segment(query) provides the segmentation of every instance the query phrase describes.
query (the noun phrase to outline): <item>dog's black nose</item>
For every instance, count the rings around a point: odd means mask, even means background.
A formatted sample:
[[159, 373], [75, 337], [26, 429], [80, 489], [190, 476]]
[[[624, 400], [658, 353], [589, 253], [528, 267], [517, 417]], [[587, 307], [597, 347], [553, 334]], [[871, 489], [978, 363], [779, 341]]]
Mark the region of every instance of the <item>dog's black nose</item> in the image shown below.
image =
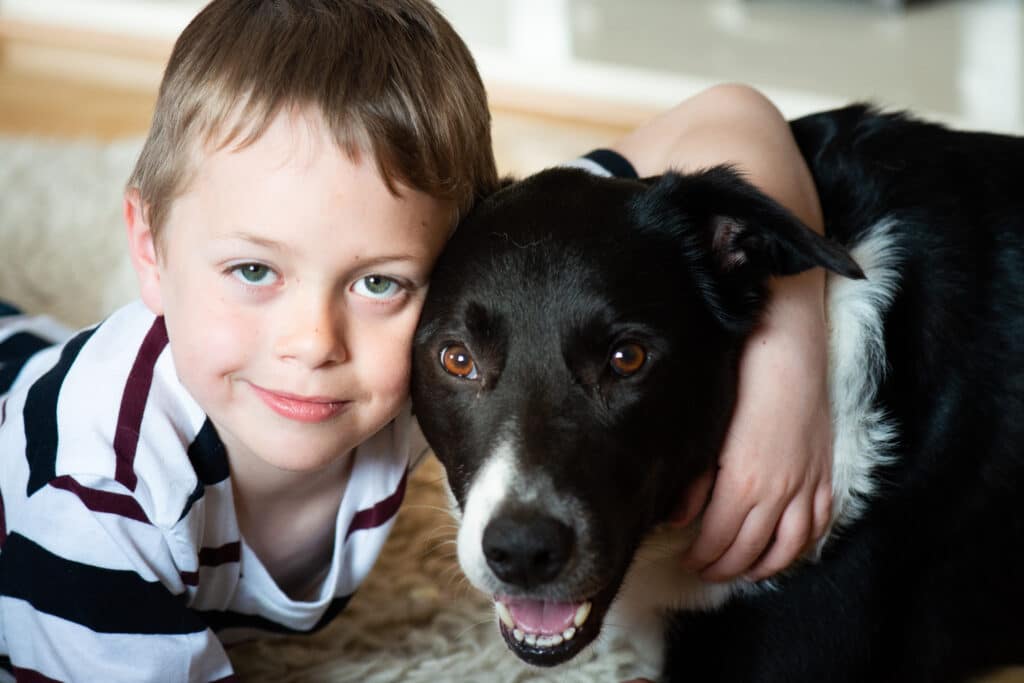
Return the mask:
[[526, 588], [542, 584], [557, 577], [572, 555], [575, 538], [571, 528], [552, 517], [525, 512], [502, 514], [493, 518], [484, 530], [482, 548], [488, 564], [498, 578], [507, 583]]

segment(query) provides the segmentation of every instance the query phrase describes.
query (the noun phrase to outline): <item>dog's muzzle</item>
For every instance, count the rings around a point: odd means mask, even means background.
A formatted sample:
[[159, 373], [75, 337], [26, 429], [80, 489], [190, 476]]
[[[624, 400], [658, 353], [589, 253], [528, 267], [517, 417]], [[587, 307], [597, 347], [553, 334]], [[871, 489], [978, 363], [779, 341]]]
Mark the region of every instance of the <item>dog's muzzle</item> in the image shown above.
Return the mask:
[[574, 555], [575, 535], [571, 528], [553, 517], [524, 510], [517, 510], [496, 516], [486, 526], [482, 540], [482, 550], [488, 566], [502, 582], [528, 591], [557, 579], [561, 574]]
[[493, 596], [501, 633], [508, 646], [522, 659], [536, 665], [551, 666], [572, 658], [595, 637], [600, 627], [600, 619], [589, 619], [595, 607], [591, 596], [572, 596], [567, 599], [549, 597], [563, 593], [568, 575], [572, 573], [578, 559], [576, 532], [566, 523], [542, 511], [525, 507], [512, 507], [498, 512], [485, 526], [481, 540], [481, 550], [488, 567], [506, 588]]

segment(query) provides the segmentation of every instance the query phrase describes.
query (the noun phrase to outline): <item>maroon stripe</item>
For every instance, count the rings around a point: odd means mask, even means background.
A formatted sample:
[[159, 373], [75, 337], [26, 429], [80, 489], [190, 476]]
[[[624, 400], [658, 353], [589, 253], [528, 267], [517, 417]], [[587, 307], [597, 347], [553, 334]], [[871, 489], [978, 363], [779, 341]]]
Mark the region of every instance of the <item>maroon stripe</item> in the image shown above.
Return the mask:
[[138, 502], [132, 496], [89, 488], [84, 486], [68, 475], [63, 475], [48, 482], [52, 487], [68, 491], [76, 495], [85, 505], [88, 509], [98, 512], [110, 513], [149, 524], [148, 518]]
[[353, 517], [345, 536], [346, 540], [355, 531], [377, 527], [387, 522], [396, 514], [404, 498], [408, 470], [403, 475], [395, 491], [385, 499], [380, 501], [370, 508], [358, 511]]
[[50, 678], [34, 670], [26, 669], [14, 666], [12, 666], [12, 671], [15, 676], [16, 683], [61, 683], [56, 679]]
[[199, 564], [202, 566], [217, 566], [228, 563], [240, 561], [240, 542], [235, 541], [215, 548], [207, 547], [201, 549], [199, 553]]
[[[200, 566], [217, 566], [240, 561], [240, 542], [231, 542], [215, 548], [207, 547], [200, 549], [198, 556]], [[199, 584], [199, 571], [191, 572], [180, 572], [181, 579], [186, 585], [195, 586]]]
[[167, 332], [163, 317], [157, 317], [142, 343], [127, 380], [122, 398], [113, 445], [116, 458], [115, 479], [133, 492], [137, 483], [137, 478], [134, 472], [134, 462], [143, 415], [151, 385], [156, 361], [168, 342]]
[[239, 680], [236, 675], [232, 674], [225, 677], [210, 682], [213, 683], [238, 683]]

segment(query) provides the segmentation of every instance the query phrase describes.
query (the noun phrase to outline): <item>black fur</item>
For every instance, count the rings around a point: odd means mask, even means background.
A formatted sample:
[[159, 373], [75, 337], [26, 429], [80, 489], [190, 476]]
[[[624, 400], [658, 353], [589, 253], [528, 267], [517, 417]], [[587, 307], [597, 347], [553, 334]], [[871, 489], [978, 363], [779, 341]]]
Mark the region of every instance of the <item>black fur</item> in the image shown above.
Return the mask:
[[[792, 128], [821, 194], [828, 240], [820, 238], [726, 167], [688, 176], [669, 174], [646, 182], [597, 178], [570, 169], [551, 170], [512, 185], [482, 202], [463, 223], [437, 266], [416, 338], [413, 389], [417, 417], [446, 470], [458, 504], [510, 418], [515, 418], [523, 466], [544, 474], [583, 506], [588, 537], [576, 539], [575, 560], [598, 557], [587, 577], [566, 588], [550, 580], [548, 598], [563, 590], [596, 590], [595, 610], [606, 610], [643, 536], [669, 514], [688, 482], [714, 463], [734, 402], [738, 353], [763, 310], [767, 278], [821, 266], [847, 277], [863, 276], [846, 251], [881, 219], [892, 219], [900, 250], [900, 289], [883, 322], [888, 366], [877, 400], [899, 427], [895, 462], [881, 471], [882, 485], [862, 518], [827, 545], [820, 561], [799, 566], [779, 580], [779, 590], [735, 597], [718, 611], [677, 613], [669, 628], [666, 678], [683, 681], [957, 681], [996, 666], [1024, 662], [1024, 246], [1023, 139], [958, 131], [857, 106], [794, 120]], [[441, 350], [455, 342], [467, 346], [479, 373], [468, 381], [446, 374], [439, 365]], [[648, 357], [637, 373], [624, 377], [609, 367], [609, 356], [625, 344], [639, 344]], [[509, 587], [524, 595], [544, 593], [544, 586]]]

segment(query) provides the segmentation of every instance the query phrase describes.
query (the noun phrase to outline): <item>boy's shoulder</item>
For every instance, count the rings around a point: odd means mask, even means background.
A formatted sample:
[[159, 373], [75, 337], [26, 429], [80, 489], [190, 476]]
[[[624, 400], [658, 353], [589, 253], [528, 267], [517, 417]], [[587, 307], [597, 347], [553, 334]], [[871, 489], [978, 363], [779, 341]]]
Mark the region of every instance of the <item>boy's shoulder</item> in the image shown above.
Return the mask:
[[206, 417], [178, 380], [169, 349], [163, 319], [152, 314], [140, 301], [121, 308], [97, 326], [80, 331], [58, 347], [41, 352], [26, 365], [14, 391], [6, 397], [4, 425], [0, 426], [0, 443], [4, 452], [24, 452], [24, 458], [8, 464], [25, 469], [27, 494], [56, 481], [70, 487], [91, 486], [108, 492], [119, 491], [136, 498], [151, 523], [169, 527], [179, 519], [183, 506], [197, 484], [197, 475], [188, 452], [200, 435]]

